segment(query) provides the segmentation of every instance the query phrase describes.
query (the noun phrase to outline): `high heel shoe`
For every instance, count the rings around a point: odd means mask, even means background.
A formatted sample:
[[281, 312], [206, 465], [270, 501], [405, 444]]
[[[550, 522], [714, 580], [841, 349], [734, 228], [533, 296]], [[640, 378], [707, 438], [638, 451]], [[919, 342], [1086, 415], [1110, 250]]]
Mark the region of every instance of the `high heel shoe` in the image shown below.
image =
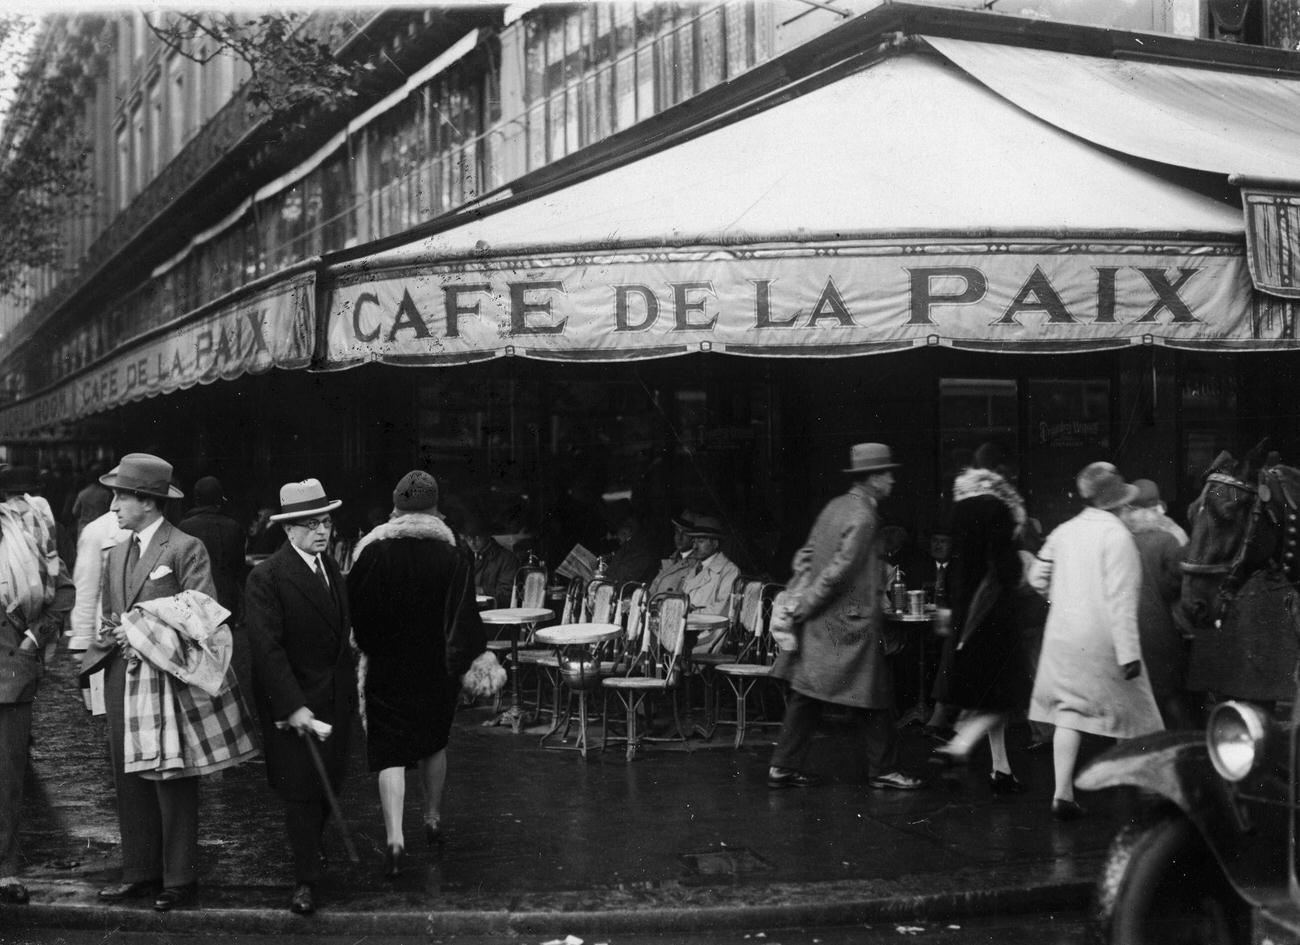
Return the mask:
[[433, 846], [442, 842], [445, 837], [444, 833], [438, 821], [424, 823], [425, 838], [428, 845]]
[[394, 878], [400, 875], [402, 862], [404, 855], [404, 847], [396, 844], [387, 846], [385, 857], [385, 863], [384, 874], [385, 878]]
[[998, 771], [993, 771], [990, 776], [990, 788], [992, 793], [996, 795], [1008, 795], [1025, 793], [1028, 788], [1011, 773], [1006, 773]]
[[1074, 801], [1057, 798], [1053, 798], [1051, 805], [1052, 816], [1059, 821], [1073, 821], [1085, 816], [1086, 810]]

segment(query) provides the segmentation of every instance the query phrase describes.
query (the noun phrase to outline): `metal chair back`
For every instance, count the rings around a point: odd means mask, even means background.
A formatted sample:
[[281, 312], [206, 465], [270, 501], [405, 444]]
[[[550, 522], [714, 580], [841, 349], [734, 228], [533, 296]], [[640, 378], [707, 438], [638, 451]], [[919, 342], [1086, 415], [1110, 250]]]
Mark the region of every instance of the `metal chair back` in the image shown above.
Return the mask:
[[583, 598], [585, 587], [585, 583], [581, 576], [575, 575], [569, 581], [565, 589], [564, 600], [561, 617], [561, 623], [573, 623], [580, 621], [583, 605]]
[[614, 621], [618, 600], [617, 590], [612, 582], [602, 579], [593, 579], [587, 587], [583, 600], [581, 622], [602, 623], [610, 623]]
[[675, 686], [680, 678], [680, 666], [686, 635], [686, 620], [690, 606], [688, 596], [680, 593], [663, 593], [656, 596], [651, 602], [644, 632], [642, 650], [638, 662], [644, 674], [664, 679], [666, 688]]

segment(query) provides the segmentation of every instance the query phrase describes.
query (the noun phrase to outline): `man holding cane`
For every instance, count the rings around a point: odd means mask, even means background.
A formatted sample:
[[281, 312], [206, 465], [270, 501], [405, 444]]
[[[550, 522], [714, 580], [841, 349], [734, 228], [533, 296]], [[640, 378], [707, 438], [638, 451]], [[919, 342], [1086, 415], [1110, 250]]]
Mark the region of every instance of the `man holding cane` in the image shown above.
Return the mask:
[[[289, 910], [302, 916], [316, 911], [315, 886], [320, 876], [322, 831], [330, 811], [330, 790], [336, 793], [346, 769], [349, 735], [357, 702], [355, 661], [349, 644], [349, 619], [346, 584], [340, 570], [325, 552], [332, 531], [329, 513], [343, 504], [327, 497], [318, 479], [283, 485], [280, 495], [281, 511], [270, 519], [282, 524], [289, 540], [250, 573], [245, 590], [245, 617], [253, 658], [256, 701], [262, 725], [269, 783], [285, 802], [287, 832], [294, 858], [295, 886]], [[313, 756], [313, 747], [322, 764], [324, 779]]]

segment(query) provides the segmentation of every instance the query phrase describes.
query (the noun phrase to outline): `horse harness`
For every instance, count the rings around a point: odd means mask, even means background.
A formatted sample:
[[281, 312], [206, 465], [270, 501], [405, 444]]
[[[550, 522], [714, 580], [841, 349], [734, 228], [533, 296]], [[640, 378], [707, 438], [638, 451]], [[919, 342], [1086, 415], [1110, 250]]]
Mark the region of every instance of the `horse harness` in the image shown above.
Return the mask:
[[1268, 525], [1277, 530], [1280, 538], [1265, 565], [1293, 586], [1300, 583], [1300, 563], [1297, 559], [1298, 521], [1300, 517], [1300, 470], [1278, 465], [1263, 468], [1260, 472], [1258, 484], [1254, 485], [1224, 473], [1214, 473], [1207, 477], [1206, 490], [1213, 481], [1254, 494], [1255, 498], [1243, 540], [1232, 562], [1228, 566], [1185, 564], [1183, 569], [1191, 573], [1227, 572], [1219, 593], [1228, 598], [1243, 585], [1254, 569], [1250, 563], [1250, 552], [1262, 530]]

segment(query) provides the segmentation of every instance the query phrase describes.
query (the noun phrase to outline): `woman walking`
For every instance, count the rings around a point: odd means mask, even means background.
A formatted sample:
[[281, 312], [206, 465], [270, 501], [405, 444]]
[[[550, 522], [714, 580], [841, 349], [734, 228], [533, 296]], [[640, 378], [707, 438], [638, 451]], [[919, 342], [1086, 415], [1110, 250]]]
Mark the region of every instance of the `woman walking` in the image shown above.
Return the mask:
[[1030, 719], [1055, 725], [1053, 747], [1055, 786], [1051, 812], [1059, 820], [1074, 820], [1085, 812], [1074, 800], [1074, 774], [1083, 732], [1114, 738], [1131, 738], [1163, 728], [1148, 678], [1143, 674], [1137, 616], [1142, 564], [1133, 538], [1115, 513], [1135, 499], [1138, 489], [1126, 483], [1112, 464], [1092, 463], [1077, 475], [1077, 491], [1088, 507], [1049, 535], [1030, 574], [1030, 583], [1049, 598], [1050, 605], [1030, 709]]
[[1002, 448], [987, 442], [976, 451], [972, 466], [957, 476], [953, 489], [954, 504], [951, 523], [952, 553], [948, 586], [952, 609], [952, 633], [945, 641], [943, 661], [948, 673], [938, 681], [936, 697], [944, 704], [961, 708], [954, 738], [936, 752], [956, 760], [964, 759], [981, 738], [987, 735], [991, 756], [990, 789], [997, 794], [1021, 793], [1025, 788], [1011, 772], [1005, 744], [1006, 725], [1012, 713], [1026, 705], [1028, 688], [1018, 615], [1018, 591], [1023, 571], [1016, 536], [1027, 519], [1023, 500], [1011, 483], [1012, 465]]
[[416, 767], [423, 794], [423, 832], [430, 846], [441, 839], [441, 802], [447, 769], [446, 750], [462, 676], [485, 647], [484, 631], [475, 604], [472, 562], [457, 546], [454, 534], [437, 515], [438, 487], [433, 476], [417, 469], [404, 476], [393, 492], [394, 509], [390, 521], [380, 524], [358, 542], [348, 581], [354, 635], [363, 656], [361, 683], [369, 769], [377, 772], [387, 847], [385, 876], [398, 876], [405, 848], [403, 825], [406, 768]]

